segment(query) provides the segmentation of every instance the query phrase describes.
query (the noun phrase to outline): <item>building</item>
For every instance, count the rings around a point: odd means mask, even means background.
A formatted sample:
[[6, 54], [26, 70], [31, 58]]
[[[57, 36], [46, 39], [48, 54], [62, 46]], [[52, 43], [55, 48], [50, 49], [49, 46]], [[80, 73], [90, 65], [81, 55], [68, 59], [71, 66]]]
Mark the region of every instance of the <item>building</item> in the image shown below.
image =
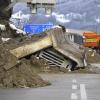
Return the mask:
[[32, 13], [37, 13], [37, 9], [40, 8], [45, 8], [45, 12], [48, 14], [51, 14], [52, 12], [52, 8], [53, 10], [55, 3], [56, 5], [56, 0], [11, 0], [12, 3], [21, 2], [26, 2], [31, 9]]
[[80, 30], [70, 29], [66, 29], [66, 31], [67, 35], [66, 33], [67, 36], [70, 40], [71, 41], [77, 44], [82, 45], [83, 43], [83, 33], [85, 32], [89, 32], [91, 31]]

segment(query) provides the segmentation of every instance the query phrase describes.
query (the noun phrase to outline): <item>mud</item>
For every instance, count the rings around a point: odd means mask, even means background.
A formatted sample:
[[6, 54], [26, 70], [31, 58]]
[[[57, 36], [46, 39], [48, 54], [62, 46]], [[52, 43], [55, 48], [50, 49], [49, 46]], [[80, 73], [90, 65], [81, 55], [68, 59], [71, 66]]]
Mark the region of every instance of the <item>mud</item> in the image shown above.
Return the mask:
[[[21, 88], [36, 87], [40, 87], [48, 85], [50, 85], [50, 83], [49, 82], [44, 80], [38, 75], [37, 74], [38, 72], [43, 71], [44, 71], [44, 70], [46, 66], [45, 62], [42, 60], [36, 60], [36, 58], [32, 55], [28, 57], [20, 59], [17, 64], [15, 64], [15, 66], [8, 70], [5, 70], [5, 67], [8, 66], [9, 66], [8, 60], [12, 62], [15, 63], [14, 59], [12, 55], [9, 52], [9, 50], [14, 48], [20, 45], [23, 45], [25, 43], [30, 43], [31, 41], [35, 41], [43, 36], [44, 36], [44, 33], [41, 37], [41, 33], [40, 35], [36, 35], [35, 37], [35, 35], [31, 37], [20, 35], [22, 34], [16, 34], [16, 32], [12, 30], [8, 27], [7, 26], [7, 31], [1, 31], [0, 34], [0, 87], [3, 88]], [[1, 39], [2, 37], [5, 38], [12, 38], [9, 41], [5, 42], [4, 43]], [[12, 58], [13, 60], [11, 61], [10, 58]]]
[[39, 87], [43, 86], [50, 85], [50, 83], [46, 81], [44, 81], [41, 77], [37, 75], [37, 71], [38, 73], [41, 69], [42, 71], [44, 66], [45, 67], [43, 63], [43, 60], [41, 65], [41, 63], [39, 63], [40, 62], [42, 61], [39, 61], [37, 64], [37, 60], [36, 62], [35, 59], [31, 58], [30, 60], [26, 58], [21, 59], [19, 63], [12, 68], [8, 70], [5, 70], [4, 66], [8, 66], [6, 61], [7, 61], [8, 58], [9, 60], [8, 56], [12, 57], [11, 56], [11, 55], [8, 54], [6, 50], [3, 49], [5, 48], [0, 48], [0, 53], [1, 51], [0, 56], [0, 87], [3, 88], [11, 88], [18, 87], [16, 88], [22, 87], [20, 88], [33, 87]]
[[[0, 87], [3, 88], [24, 88], [35, 87], [39, 87], [43, 86], [50, 85], [50, 83], [44, 80], [38, 75], [37, 74], [41, 72], [44, 73], [62, 73], [100, 73], [100, 69], [90, 65], [90, 63], [97, 63], [97, 61], [99, 62], [100, 55], [96, 54], [92, 57], [90, 52], [86, 53], [88, 54], [87, 59], [89, 64], [88, 65], [88, 66], [82, 69], [78, 68], [71, 72], [68, 71], [68, 69], [62, 68], [60, 68], [56, 66], [52, 67], [48, 66], [47, 62], [42, 59], [37, 59], [33, 54], [26, 57], [20, 59], [16, 65], [15, 59], [16, 60], [9, 52], [9, 50], [13, 49], [20, 46], [21, 45], [28, 44], [37, 40], [40, 39], [46, 35], [46, 33], [42, 33], [38, 35], [34, 35], [30, 37], [31, 36], [26, 35], [24, 36], [21, 34], [16, 34], [16, 32], [14, 30], [10, 29], [6, 21], [4, 23], [4, 20], [2, 24], [6, 23], [7, 29], [6, 31], [1, 31], [0, 29]], [[8, 70], [5, 70], [5, 67], [8, 66], [9, 66], [8, 60], [15, 64], [15, 66]], [[1, 38], [3, 37], [4, 38], [10, 38], [10, 40], [6, 42], [3, 42]], [[12, 58], [13, 60], [9, 59]]]
[[2, 87], [8, 88], [12, 88], [17, 87], [17, 88], [21, 87], [19, 88], [35, 87], [39, 87], [43, 86], [50, 85], [49, 82], [44, 81], [41, 77], [37, 75], [32, 67], [28, 62], [27, 60], [23, 59], [21, 63], [13, 68], [7, 71], [6, 71], [2, 68], [0, 68], [1, 69], [0, 72], [0, 83]]
[[100, 54], [96, 52], [92, 51], [88, 51], [87, 56], [88, 63], [100, 63]]

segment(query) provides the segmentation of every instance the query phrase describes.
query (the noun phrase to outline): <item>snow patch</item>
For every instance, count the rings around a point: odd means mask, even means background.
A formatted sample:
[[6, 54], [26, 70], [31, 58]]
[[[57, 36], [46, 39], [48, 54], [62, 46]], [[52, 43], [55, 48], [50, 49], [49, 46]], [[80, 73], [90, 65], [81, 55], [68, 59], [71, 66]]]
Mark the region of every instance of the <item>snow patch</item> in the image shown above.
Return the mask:
[[51, 16], [49, 15], [45, 15], [45, 17], [49, 18]]
[[53, 16], [57, 19], [55, 20], [62, 23], [67, 23], [71, 22], [74, 18], [74, 21], [76, 19], [80, 20], [78, 19], [82, 19], [85, 18], [86, 14], [86, 13], [81, 14], [77, 13], [72, 13], [72, 12], [65, 14], [67, 15], [62, 14], [58, 14], [54, 12], [53, 11], [52, 16]]
[[31, 17], [31, 14], [25, 14], [21, 11], [18, 11], [18, 12], [11, 15], [10, 21], [18, 28], [23, 29], [23, 26], [27, 23], [28, 23]]
[[25, 35], [27, 33], [22, 30], [18, 28], [14, 25], [10, 23], [9, 22], [9, 27], [10, 25], [11, 29], [16, 30], [16, 33]]
[[96, 5], [99, 7], [100, 7], [100, 5]]
[[71, 21], [68, 19], [66, 19], [64, 14], [62, 14], [52, 13], [52, 17], [53, 15], [56, 19], [56, 21], [63, 23], [69, 23]]
[[21, 19], [19, 20], [24, 19], [28, 19], [28, 21], [31, 16], [30, 14], [24, 14], [22, 13], [24, 12], [20, 11], [14, 14], [12, 14], [11, 18], [16, 19]]
[[53, 28], [62, 28], [60, 26], [56, 25], [56, 26], [51, 27]]
[[100, 18], [97, 18], [95, 19], [97, 23], [100, 23]]
[[69, 19], [81, 19], [86, 16], [86, 13], [82, 14], [76, 13], [71, 13], [73, 12], [66, 14], [66, 18]]
[[10, 40], [12, 38], [3, 38], [2, 36], [1, 40], [4, 42], [6, 42]]
[[2, 24], [0, 24], [0, 28], [3, 32], [4, 31], [6, 30], [6, 26]]

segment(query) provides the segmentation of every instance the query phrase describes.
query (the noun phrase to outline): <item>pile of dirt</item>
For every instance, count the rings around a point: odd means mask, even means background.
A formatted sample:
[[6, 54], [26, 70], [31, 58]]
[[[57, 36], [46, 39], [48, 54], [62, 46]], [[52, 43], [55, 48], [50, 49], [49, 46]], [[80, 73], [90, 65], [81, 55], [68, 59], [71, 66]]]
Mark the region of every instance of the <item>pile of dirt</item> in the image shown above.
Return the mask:
[[100, 63], [100, 54], [94, 51], [88, 51], [87, 56], [88, 63]]
[[[9, 51], [10, 50], [23, 45], [26, 44], [28, 44], [42, 38], [47, 34], [45, 33], [44, 33], [36, 35], [31, 36], [31, 37], [27, 35], [18, 34], [17, 35], [15, 31], [9, 28], [9, 26], [8, 26], [6, 31], [1, 31], [0, 34], [0, 67], [0, 87], [3, 88], [13, 88], [18, 87], [16, 88], [22, 87], [20, 88], [35, 87], [39, 87], [43, 86], [50, 85], [50, 83], [44, 80], [39, 76], [36, 74], [40, 72], [56, 73], [63, 72], [68, 73], [68, 71], [68, 69], [56, 67], [50, 67], [46, 64], [48, 63], [42, 59], [37, 59], [35, 56], [35, 54], [29, 55], [26, 57], [22, 58], [19, 60], [17, 60], [18, 61], [16, 65], [16, 62], [16, 61], [15, 57], [10, 54]], [[70, 73], [96, 73], [98, 69], [95, 68], [91, 66], [89, 66], [84, 69], [75, 69], [73, 72], [69, 72]], [[99, 57], [96, 53], [93, 59], [90, 53], [88, 53], [88, 61], [89, 63], [99, 61]], [[4, 69], [8, 66], [9, 66], [9, 62], [7, 61], [11, 61], [16, 66], [14, 66], [8, 70]], [[10, 38], [10, 40], [6, 42], [2, 41], [2, 37], [5, 38]], [[11, 60], [12, 59], [14, 60]]]
[[[14, 59], [15, 59], [9, 52], [9, 50], [17, 47], [24, 44], [29, 43], [33, 41], [33, 42], [42, 37], [46, 35], [45, 34], [35, 35], [31, 37], [25, 36], [24, 36], [21, 34], [16, 34], [16, 32], [12, 30], [11, 30], [8, 26], [6, 31], [1, 31], [0, 34], [0, 42], [1, 40], [0, 45], [0, 87], [3, 88], [20, 88], [35, 87], [39, 87], [49, 85], [51, 84], [49, 82], [44, 80], [38, 75], [36, 74], [40, 71], [44, 71], [44, 70], [46, 66], [45, 62], [43, 60], [39, 60], [34, 57], [34, 55], [29, 56], [25, 58], [20, 59], [17, 64], [15, 64], [15, 66], [8, 70], [4, 69], [10, 64], [6, 61], [10, 60], [11, 62], [15, 63]], [[3, 42], [1, 38], [3, 37], [4, 38], [12, 38], [9, 41], [5, 42]], [[12, 58], [13, 60], [11, 61], [10, 58]]]
[[5, 70], [5, 66], [7, 66], [7, 61], [6, 63], [7, 56], [9, 56], [6, 50], [4, 50], [3, 46], [2, 49], [0, 47], [0, 53], [1, 51], [0, 56], [0, 87], [3, 88], [11, 88], [18, 87], [16, 88], [22, 87], [20, 88], [33, 87], [38, 87], [43, 86], [50, 85], [50, 83], [46, 81], [44, 81], [41, 77], [36, 74], [37, 71], [35, 69], [36, 67], [40, 67], [41, 69], [41, 66], [44, 66], [38, 63], [38, 65], [34, 59], [34, 61], [26, 59], [26, 58], [21, 59], [19, 63], [15, 66], [8, 70]]

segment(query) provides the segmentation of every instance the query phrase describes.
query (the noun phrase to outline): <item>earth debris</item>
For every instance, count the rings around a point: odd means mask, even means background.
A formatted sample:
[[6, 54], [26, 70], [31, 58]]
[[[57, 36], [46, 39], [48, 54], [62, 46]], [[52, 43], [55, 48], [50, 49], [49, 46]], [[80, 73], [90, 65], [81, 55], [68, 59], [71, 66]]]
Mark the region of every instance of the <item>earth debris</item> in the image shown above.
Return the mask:
[[[87, 67], [82, 69], [75, 69], [74, 71], [70, 72], [68, 72], [68, 69], [60, 68], [56, 66], [52, 67], [48, 66], [47, 62], [45, 60], [41, 59], [37, 59], [35, 55], [35, 54], [30, 55], [26, 57], [22, 58], [19, 60], [17, 65], [15, 64], [15, 66], [8, 70], [5, 70], [5, 66], [8, 66], [8, 59], [12, 58], [14, 60], [10, 62], [16, 63], [15, 62], [14, 59], [14, 57], [9, 53], [9, 49], [10, 50], [25, 44], [28, 44], [37, 40], [40, 39], [46, 35], [45, 31], [44, 33], [43, 33], [31, 36], [31, 37], [27, 35], [17, 34], [16, 35], [16, 31], [12, 30], [9, 26], [6, 25], [7, 27], [6, 31], [1, 31], [0, 29], [0, 87], [3, 88], [24, 88], [37, 87], [41, 87], [46, 86], [51, 84], [51, 83], [47, 81], [42, 79], [42, 78], [37, 74], [41, 72], [50, 73], [100, 73], [100, 69], [92, 66], [91, 67], [90, 63], [95, 63], [97, 60], [99, 63], [100, 54], [99, 56], [96, 52], [94, 57], [91, 57], [91, 53], [89, 52], [87, 52], [87, 59], [89, 63]], [[9, 40], [5, 42], [3, 40], [2, 42], [2, 37], [5, 38], [10, 38]]]
[[[10, 53], [9, 54], [9, 50], [25, 43], [29, 43], [30, 41], [34, 41], [39, 38], [41, 38], [41, 34], [37, 36], [32, 36], [31, 38], [27, 36], [23, 36], [22, 34], [16, 34], [15, 31], [14, 31], [9, 28], [8, 27], [6, 31], [1, 31], [0, 34], [0, 87], [3, 88], [23, 88], [34, 87], [38, 87], [50, 85], [50, 83], [48, 81], [44, 80], [38, 75], [37, 74], [41, 69], [41, 71], [45, 68], [41, 68], [46, 66], [44, 65], [43, 61], [39, 60], [40, 61], [35, 60], [34, 56], [29, 58], [25, 57], [27, 58], [22, 58], [17, 65], [16, 65], [12, 68], [8, 70], [4, 70], [6, 69], [3, 67], [8, 65], [7, 60], [10, 58], [8, 57], [12, 57]], [[1, 39], [2, 37], [5, 38], [12, 38], [9, 41], [5, 42], [4, 43]], [[14, 62], [13, 60], [12, 62]]]

